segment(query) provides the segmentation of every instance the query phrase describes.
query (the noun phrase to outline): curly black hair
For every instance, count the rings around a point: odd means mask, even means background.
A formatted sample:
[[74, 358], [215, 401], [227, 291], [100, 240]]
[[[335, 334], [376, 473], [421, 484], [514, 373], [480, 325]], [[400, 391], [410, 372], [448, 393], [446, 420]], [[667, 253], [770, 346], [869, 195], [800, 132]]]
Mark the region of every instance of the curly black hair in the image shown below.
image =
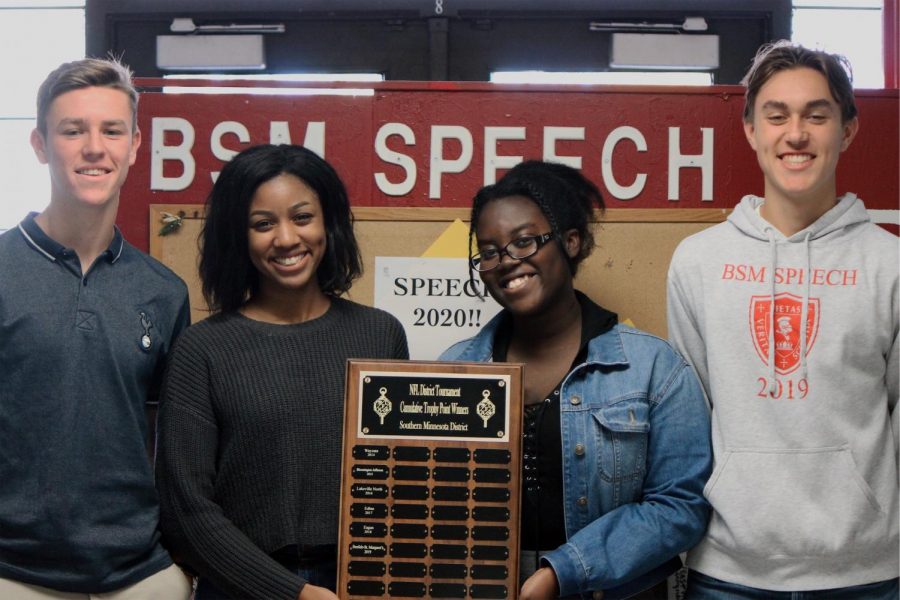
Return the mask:
[[[574, 228], [580, 236], [581, 243], [578, 254], [568, 259], [570, 271], [574, 277], [580, 263], [589, 256], [595, 246], [595, 241], [590, 225], [594, 207], [603, 211], [605, 207], [601, 194], [596, 185], [590, 181], [579, 171], [566, 165], [536, 160], [529, 160], [516, 165], [494, 184], [481, 188], [474, 197], [470, 216], [469, 245], [471, 249], [479, 218], [484, 207], [492, 201], [511, 196], [523, 196], [533, 201], [545, 216], [558, 243], [562, 244], [562, 234]], [[470, 278], [475, 276], [470, 265]]]

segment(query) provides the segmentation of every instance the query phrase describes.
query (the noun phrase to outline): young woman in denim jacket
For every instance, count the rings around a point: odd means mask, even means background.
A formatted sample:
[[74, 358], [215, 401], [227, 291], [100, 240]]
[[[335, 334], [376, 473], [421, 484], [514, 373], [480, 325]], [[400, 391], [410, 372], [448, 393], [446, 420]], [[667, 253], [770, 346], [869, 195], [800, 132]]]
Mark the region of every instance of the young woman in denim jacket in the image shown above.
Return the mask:
[[475, 337], [455, 344], [442, 355], [443, 360], [525, 362], [525, 386], [522, 525], [522, 600], [564, 597], [653, 598], [664, 592], [665, 578], [680, 566], [678, 555], [698, 542], [706, 528], [709, 509], [702, 492], [711, 469], [708, 413], [700, 387], [689, 365], [664, 341], [644, 332], [618, 325], [616, 315], [600, 307], [574, 288], [573, 279], [579, 264], [595, 245], [589, 226], [593, 205], [604, 208], [598, 189], [573, 168], [533, 160], [516, 166], [495, 184], [479, 190], [472, 207], [470, 237], [477, 239], [477, 253], [469, 260], [493, 298], [505, 308]]

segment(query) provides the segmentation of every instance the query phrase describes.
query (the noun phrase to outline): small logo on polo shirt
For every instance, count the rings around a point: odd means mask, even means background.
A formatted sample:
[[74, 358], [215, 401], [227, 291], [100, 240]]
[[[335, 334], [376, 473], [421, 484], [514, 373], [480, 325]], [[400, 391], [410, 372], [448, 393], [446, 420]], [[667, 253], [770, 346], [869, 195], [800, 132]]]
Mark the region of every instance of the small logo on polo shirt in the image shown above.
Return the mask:
[[80, 308], [77, 312], [76, 328], [83, 330], [92, 331], [97, 328], [97, 321], [96, 314], [90, 311], [82, 310]]
[[140, 312], [139, 315], [144, 332], [140, 339], [141, 347], [144, 351], [149, 351], [152, 346], [152, 339], [150, 335], [150, 330], [153, 326], [151, 320], [144, 312]]

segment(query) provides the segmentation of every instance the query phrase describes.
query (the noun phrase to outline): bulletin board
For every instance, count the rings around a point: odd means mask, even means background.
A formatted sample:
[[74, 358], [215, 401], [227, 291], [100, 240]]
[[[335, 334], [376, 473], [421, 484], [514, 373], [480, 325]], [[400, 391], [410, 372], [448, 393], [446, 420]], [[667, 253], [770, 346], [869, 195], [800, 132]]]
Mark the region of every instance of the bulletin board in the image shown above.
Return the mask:
[[[648, 210], [610, 209], [602, 216], [595, 214], [594, 232], [597, 245], [592, 255], [580, 266], [575, 286], [606, 308], [618, 313], [621, 320], [629, 319], [636, 327], [666, 338], [666, 275], [671, 257], [678, 243], [688, 236], [725, 219], [730, 211], [719, 209]], [[468, 209], [436, 208], [390, 208], [355, 207], [355, 229], [363, 260], [364, 275], [355, 282], [348, 295], [349, 299], [372, 306], [374, 295], [374, 264], [376, 256], [420, 256], [455, 219], [468, 220]], [[197, 269], [198, 251], [197, 239], [202, 227], [203, 206], [198, 204], [153, 204], [150, 213], [150, 253], [182, 277], [189, 286], [193, 322], [200, 320], [208, 314], [202, 295]], [[183, 216], [183, 224], [172, 233], [160, 236], [164, 213]]]

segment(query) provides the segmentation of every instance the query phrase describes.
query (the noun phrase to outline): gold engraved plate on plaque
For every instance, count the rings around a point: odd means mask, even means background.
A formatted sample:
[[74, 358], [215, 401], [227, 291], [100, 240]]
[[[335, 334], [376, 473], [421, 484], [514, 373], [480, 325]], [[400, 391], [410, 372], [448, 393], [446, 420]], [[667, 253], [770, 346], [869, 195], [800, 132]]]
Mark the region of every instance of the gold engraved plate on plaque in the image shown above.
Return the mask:
[[458, 598], [515, 600], [518, 596], [522, 394], [523, 368], [521, 364], [350, 360], [347, 367], [344, 425], [337, 596], [351, 600], [381, 598]]

